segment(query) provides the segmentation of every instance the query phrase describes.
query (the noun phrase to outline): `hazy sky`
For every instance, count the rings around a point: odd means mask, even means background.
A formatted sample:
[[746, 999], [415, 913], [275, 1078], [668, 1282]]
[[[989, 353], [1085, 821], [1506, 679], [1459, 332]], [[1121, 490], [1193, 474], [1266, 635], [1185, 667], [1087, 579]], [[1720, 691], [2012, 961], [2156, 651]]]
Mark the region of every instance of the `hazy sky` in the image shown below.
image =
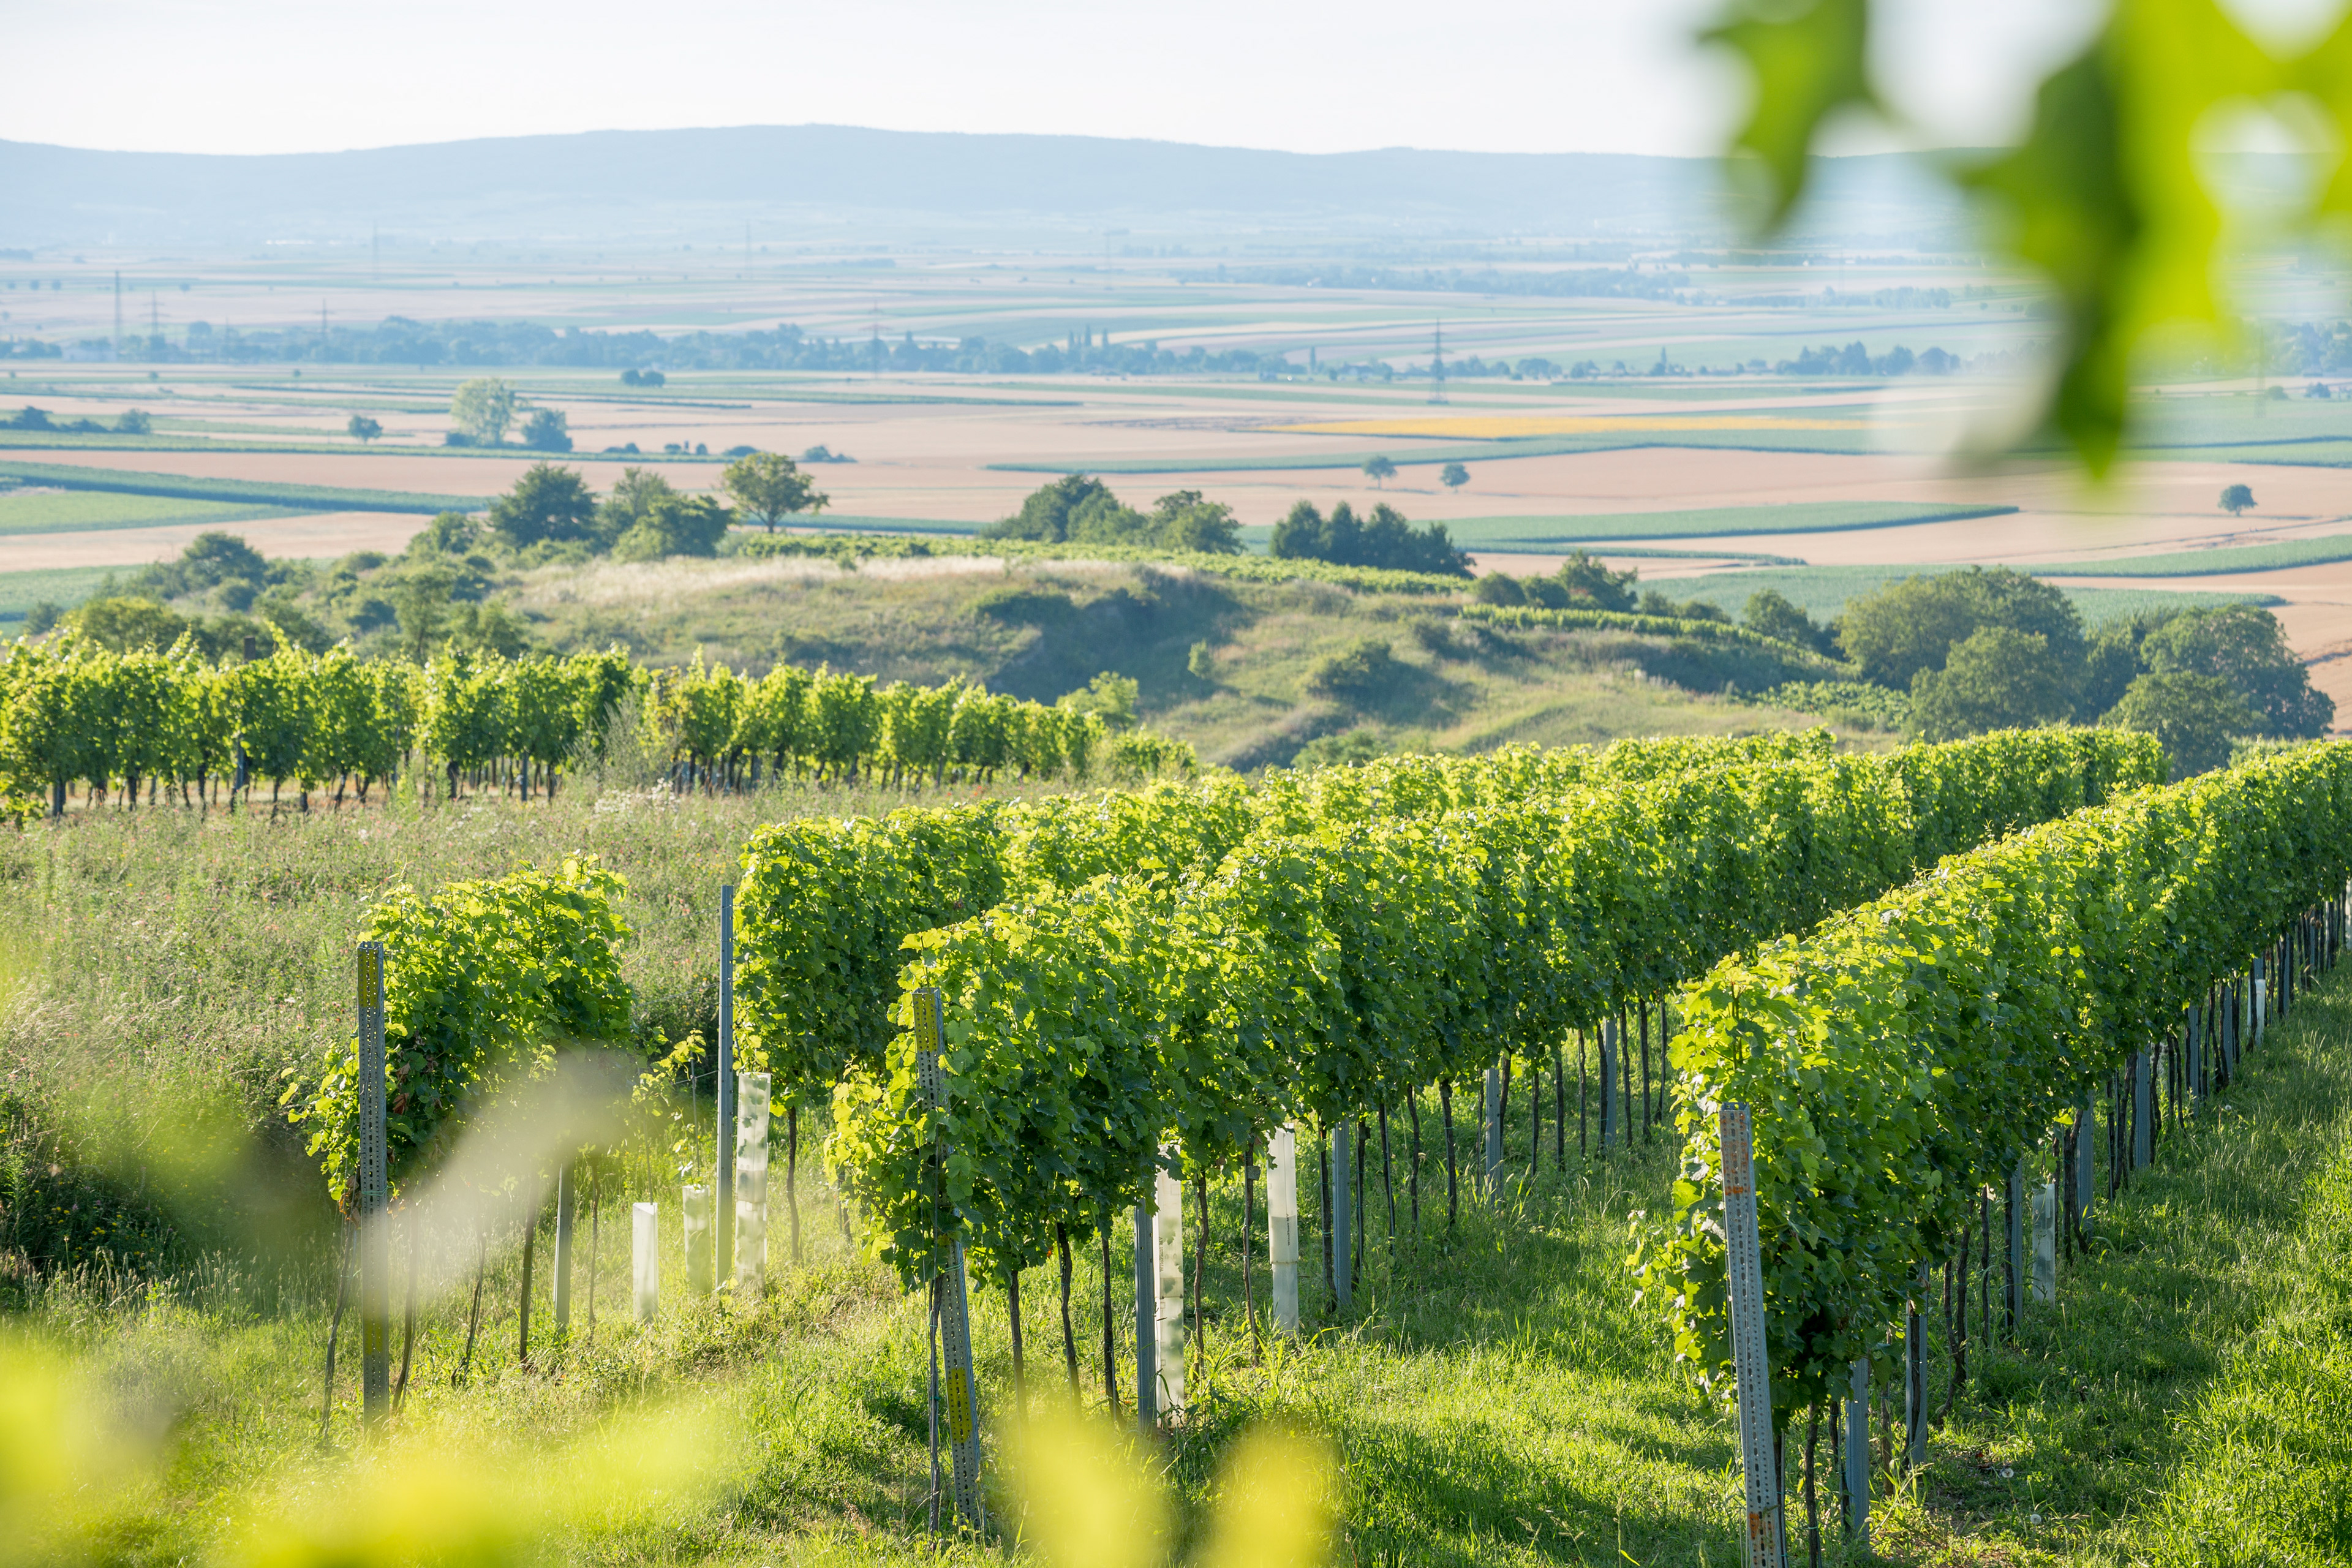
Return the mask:
[[[676, 0], [669, 5], [498, 0], [0, 0], [7, 86], [0, 94], [0, 138], [92, 147], [214, 152], [303, 151], [586, 129], [828, 122], [915, 130], [1067, 132], [1318, 151], [1402, 145], [1496, 151], [1712, 152], [1743, 99], [1740, 78], [1688, 41], [1716, 0]], [[2015, 132], [2032, 74], [2080, 45], [2096, 0], [1881, 0], [1880, 65], [1916, 124], [1906, 140], [1983, 144]], [[2305, 12], [2338, 0], [2243, 0]]]

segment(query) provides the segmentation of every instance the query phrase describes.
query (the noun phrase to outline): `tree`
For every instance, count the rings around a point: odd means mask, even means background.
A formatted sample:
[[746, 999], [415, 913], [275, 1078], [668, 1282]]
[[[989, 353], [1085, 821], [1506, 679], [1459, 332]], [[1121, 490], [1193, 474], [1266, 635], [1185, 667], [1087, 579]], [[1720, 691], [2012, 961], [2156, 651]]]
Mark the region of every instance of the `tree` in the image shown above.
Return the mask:
[[526, 471], [509, 491], [493, 500], [488, 516], [490, 527], [510, 545], [520, 549], [546, 542], [569, 542], [591, 540], [597, 503], [579, 472], [541, 461]]
[[1276, 558], [1321, 560], [1335, 564], [1463, 576], [1470, 576], [1467, 555], [1453, 543], [1444, 524], [1433, 522], [1417, 529], [1386, 503], [1377, 506], [1368, 519], [1360, 520], [1347, 502], [1339, 503], [1326, 519], [1312, 503], [1302, 500], [1276, 525], [1269, 549]]
[[1201, 491], [1187, 489], [1160, 496], [1146, 521], [1150, 543], [1168, 550], [1215, 554], [1241, 554], [1240, 524], [1226, 503], [1206, 501]]
[[2183, 612], [2150, 630], [2140, 641], [2139, 658], [2150, 673], [2207, 675], [2223, 679], [2252, 711], [2253, 723], [2242, 732], [2285, 738], [2315, 738], [2326, 732], [2336, 714], [2332, 699], [2310, 687], [2308, 668], [2288, 649], [2281, 624], [2268, 609], [2252, 604], [2235, 603]]
[[443, 568], [430, 567], [406, 574], [391, 587], [390, 594], [401, 635], [401, 645], [413, 662], [422, 665], [440, 640], [448, 615], [454, 574]]
[[2064, 719], [2072, 710], [2073, 671], [2053, 664], [2047, 637], [2000, 626], [1987, 626], [1953, 647], [1942, 669], [1921, 668], [1912, 680], [1912, 726], [1921, 739], [1931, 741], [1952, 740], [1993, 730], [2027, 727]]
[[1089, 475], [1067, 475], [1041, 487], [1028, 497], [1015, 514], [981, 529], [980, 537], [1059, 543], [1076, 537], [1073, 521], [1082, 512], [1092, 518], [1111, 510], [1127, 510], [1102, 481]]
[[187, 619], [154, 601], [142, 597], [108, 596], [87, 601], [68, 617], [88, 639], [119, 652], [147, 648], [170, 648], [189, 627]]
[[354, 413], [348, 418], [346, 429], [349, 435], [364, 444], [380, 437], [383, 430], [381, 423], [371, 416]]
[[2134, 680], [2125, 696], [2100, 721], [2105, 724], [2155, 735], [2166, 749], [2176, 779], [2221, 767], [2229, 762], [2232, 738], [2249, 733], [2257, 719], [2226, 680], [2212, 676], [2177, 672], [2144, 674]]
[[1377, 705], [1395, 693], [1411, 668], [1393, 658], [1391, 644], [1386, 639], [1364, 637], [1346, 649], [1320, 658], [1310, 669], [1304, 684], [1307, 695], [1360, 707]]
[[722, 470], [720, 481], [740, 513], [762, 523], [771, 533], [782, 520], [800, 511], [820, 511], [829, 501], [791, 459], [775, 453], [756, 452], [731, 462]]
[[2246, 510], [2255, 507], [2257, 503], [2250, 487], [2243, 483], [2232, 483], [2221, 492], [2219, 506], [2234, 518]]
[[478, 542], [479, 530], [473, 518], [465, 512], [451, 510], [438, 513], [412, 539], [404, 553], [410, 556], [465, 556], [472, 552]]
[[1108, 671], [1099, 672], [1086, 688], [1065, 694], [1055, 702], [1057, 708], [1098, 716], [1107, 731], [1122, 731], [1134, 728], [1138, 721], [1135, 709], [1139, 694], [1139, 680]]
[[495, 377], [471, 379], [457, 386], [451, 404], [451, 417], [457, 427], [475, 443], [492, 447], [501, 444], [515, 415], [516, 396], [511, 385]]
[[2105, 713], [2120, 700], [2135, 679], [2147, 672], [2139, 653], [2139, 644], [2150, 626], [2147, 620], [2138, 617], [2102, 626], [2087, 647], [2077, 700], [2077, 713], [2091, 717]]
[[560, 452], [572, 450], [572, 441], [568, 433], [568, 417], [562, 411], [541, 407], [533, 411], [524, 425], [520, 443], [530, 449]]
[[1505, 573], [1492, 572], [1478, 576], [1471, 588], [1471, 598], [1477, 603], [1501, 606], [1522, 605], [1528, 603], [1528, 595], [1525, 587], [1515, 578]]
[[[1630, 612], [1635, 607], [1638, 571], [1612, 572], [1582, 549], [1573, 551], [1556, 574], [1556, 582], [1569, 602], [1564, 607], [1588, 607], [1614, 612]], [[1536, 591], [1533, 582], [1528, 585], [1531, 595]]]
[[654, 561], [680, 555], [713, 557], [731, 521], [730, 513], [709, 498], [683, 496], [674, 490], [647, 506], [643, 516], [616, 539], [612, 549], [614, 559], [622, 561]]
[[1362, 466], [1362, 472], [1375, 483], [1376, 488], [1383, 487], [1386, 479], [1394, 477], [1397, 472], [1397, 466], [1384, 455], [1376, 455], [1366, 459]]
[[657, 472], [629, 466], [599, 508], [594, 521], [594, 547], [606, 551], [612, 550], [620, 537], [651, 516], [656, 506], [680, 494]]
[[1842, 638], [1848, 656], [1862, 667], [1866, 680], [1906, 689], [1920, 668], [1941, 668], [1950, 648], [1985, 626], [2002, 626], [2046, 637], [2049, 658], [2073, 679], [2078, 675], [2085, 648], [2080, 618], [2063, 591], [2008, 568], [1974, 569], [1909, 577], [1848, 603], [1842, 619]]
[[1470, 473], [1465, 465], [1459, 462], [1449, 462], [1444, 466], [1440, 475], [1441, 482], [1449, 489], [1457, 489], [1470, 481]]
[[1742, 624], [1761, 635], [1825, 653], [1830, 652], [1831, 639], [1828, 629], [1815, 623], [1805, 612], [1776, 590], [1766, 587], [1751, 595], [1743, 612]]
[[152, 432], [152, 417], [143, 410], [131, 408], [118, 416], [115, 427], [118, 433], [144, 436]]

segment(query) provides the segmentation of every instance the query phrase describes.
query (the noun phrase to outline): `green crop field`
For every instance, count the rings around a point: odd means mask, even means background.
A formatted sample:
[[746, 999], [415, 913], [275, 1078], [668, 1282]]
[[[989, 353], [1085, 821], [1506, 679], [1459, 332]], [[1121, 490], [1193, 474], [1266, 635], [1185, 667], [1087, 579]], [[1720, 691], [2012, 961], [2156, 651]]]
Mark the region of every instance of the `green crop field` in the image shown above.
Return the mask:
[[21, 621], [35, 605], [46, 602], [68, 609], [94, 595], [107, 580], [119, 574], [112, 567], [72, 567], [8, 572], [0, 571], [0, 621]]
[[0, 479], [13, 479], [22, 485], [137, 496], [240, 503], [308, 511], [349, 510], [436, 512], [446, 510], [478, 510], [488, 507], [488, 498], [194, 477], [22, 461], [0, 461]]
[[2031, 571], [2040, 576], [2185, 577], [2274, 570], [2352, 560], [2352, 533], [2316, 538], [2283, 541], [2269, 544], [2180, 551], [2153, 555], [2035, 565]]
[[215, 525], [299, 515], [299, 509], [94, 490], [21, 489], [0, 489], [0, 534], [44, 533], [194, 524]]
[[1475, 518], [1447, 522], [1455, 542], [1472, 550], [1542, 552], [1609, 541], [1840, 531], [1903, 526], [2008, 514], [2019, 510], [2009, 505], [1956, 506], [1913, 502], [1794, 502], [1761, 506], [1586, 515]]

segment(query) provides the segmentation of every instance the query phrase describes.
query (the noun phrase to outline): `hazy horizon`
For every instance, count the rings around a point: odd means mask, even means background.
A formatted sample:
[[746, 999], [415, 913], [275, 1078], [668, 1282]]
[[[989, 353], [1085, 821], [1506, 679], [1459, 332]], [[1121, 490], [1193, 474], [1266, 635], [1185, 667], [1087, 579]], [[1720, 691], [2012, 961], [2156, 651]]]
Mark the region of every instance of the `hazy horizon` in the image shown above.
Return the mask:
[[[108, 152], [256, 153], [358, 151], [508, 136], [819, 123], [909, 132], [1071, 135], [1312, 153], [1409, 147], [1457, 152], [1704, 154], [1718, 150], [1748, 88], [1727, 59], [1694, 43], [1716, 0], [1623, 6], [1601, 0], [1466, 0], [1440, 13], [1372, 13], [1332, 0], [1296, 0], [1279, 6], [1208, 0], [1181, 9], [1082, 6], [1065, 0], [1014, 0], [985, 10], [928, 0], [878, 0], [855, 8], [704, 0], [668, 9], [657, 28], [615, 0], [480, 8], [429, 0], [348, 13], [266, 0], [233, 5], [127, 0], [107, 7], [18, 8], [9, 20], [14, 56], [23, 67], [0, 104], [0, 140]], [[2018, 132], [2033, 74], [2080, 45], [2099, 9], [2088, 0], [1920, 0], [1886, 15], [1874, 54], [1901, 123], [1847, 126], [1843, 151], [1999, 142]]]

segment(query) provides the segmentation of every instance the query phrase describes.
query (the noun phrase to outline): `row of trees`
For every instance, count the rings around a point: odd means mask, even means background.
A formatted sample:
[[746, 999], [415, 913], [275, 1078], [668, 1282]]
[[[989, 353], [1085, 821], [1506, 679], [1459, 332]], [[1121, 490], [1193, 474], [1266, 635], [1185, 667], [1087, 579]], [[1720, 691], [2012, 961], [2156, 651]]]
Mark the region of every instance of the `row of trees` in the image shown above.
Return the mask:
[[[616, 370], [638, 376], [635, 385], [660, 386], [662, 371], [696, 369], [972, 374], [1256, 374], [1286, 363], [1278, 350], [1163, 350], [1156, 342], [1045, 343], [1031, 350], [974, 335], [945, 341], [816, 337], [792, 324], [728, 332], [699, 331], [667, 335], [649, 331], [556, 330], [536, 322], [514, 321], [419, 321], [390, 316], [376, 327], [242, 329], [192, 321], [179, 342], [141, 335], [125, 337], [124, 357], [155, 363], [302, 363], [432, 366], [543, 366]], [[26, 357], [59, 353], [58, 346], [23, 339], [12, 351]]]
[[775, 453], [754, 452], [735, 459], [720, 472], [720, 487], [736, 505], [733, 512], [712, 498], [681, 493], [656, 471], [630, 467], [600, 501], [578, 469], [545, 463], [534, 464], [488, 509], [488, 526], [500, 542], [519, 551], [542, 544], [579, 544], [622, 560], [657, 559], [678, 554], [710, 556], [738, 516], [762, 524], [770, 531], [796, 514], [821, 510], [830, 501], [792, 459]]
[[884, 773], [894, 782], [1146, 775], [1193, 770], [1189, 746], [1122, 727], [1122, 713], [1090, 689], [1048, 707], [956, 680], [930, 688], [782, 665], [756, 680], [700, 660], [678, 669], [636, 667], [621, 650], [515, 658], [448, 648], [426, 663], [360, 659], [341, 646], [317, 656], [283, 638], [268, 656], [245, 662], [212, 663], [186, 638], [170, 649], [116, 652], [70, 631], [41, 646], [19, 642], [0, 665], [0, 780], [14, 816], [61, 813], [76, 783], [95, 800], [117, 790], [126, 807], [166, 795], [192, 805], [268, 781], [274, 807], [289, 784], [308, 808], [310, 792], [333, 784], [336, 802], [396, 778], [420, 755], [436, 764], [453, 798], [467, 782], [552, 795], [563, 770], [597, 763], [625, 743], [685, 785], [712, 789], [756, 786], [764, 769], [835, 781]]
[[[1098, 543], [1220, 554], [1241, 554], [1240, 522], [1224, 503], [1207, 501], [1200, 490], [1180, 490], [1160, 497], [1148, 514], [1127, 505], [1098, 478], [1071, 474], [1045, 485], [1026, 498], [1017, 512], [980, 531], [982, 538], [1055, 543]], [[1417, 528], [1393, 508], [1380, 503], [1363, 519], [1344, 500], [1327, 517], [1314, 503], [1301, 499], [1274, 528], [1270, 552], [1276, 558], [1318, 560], [1339, 565], [1468, 576], [1468, 555], [1454, 546], [1444, 523], [1433, 522]], [[1365, 472], [1385, 479], [1396, 469], [1383, 458], [1378, 472], [1368, 463]]]

